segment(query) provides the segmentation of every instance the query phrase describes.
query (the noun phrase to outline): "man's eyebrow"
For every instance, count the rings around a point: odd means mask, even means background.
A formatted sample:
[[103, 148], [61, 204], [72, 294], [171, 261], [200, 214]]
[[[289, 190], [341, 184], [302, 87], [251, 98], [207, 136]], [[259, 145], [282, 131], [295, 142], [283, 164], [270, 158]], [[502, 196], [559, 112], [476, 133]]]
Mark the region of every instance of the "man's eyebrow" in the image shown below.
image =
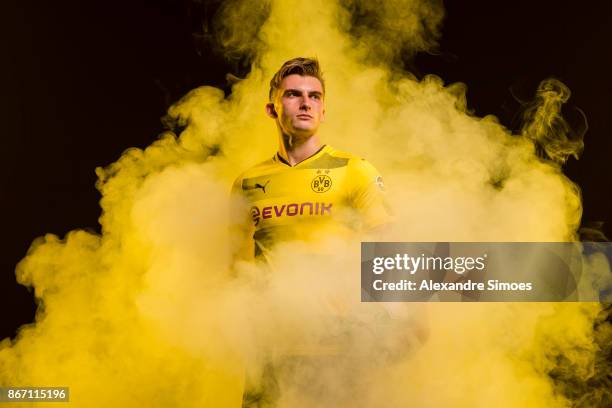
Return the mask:
[[[288, 88], [283, 91], [283, 94], [294, 92], [300, 94], [302, 93], [302, 90], [298, 89]], [[320, 91], [315, 90], [306, 92], [310, 95], [317, 95], [321, 96], [323, 93]]]
[[285, 89], [283, 93], [284, 94], [291, 92], [300, 93], [300, 95], [302, 91], [298, 89], [294, 89], [288, 88], [289, 89]]

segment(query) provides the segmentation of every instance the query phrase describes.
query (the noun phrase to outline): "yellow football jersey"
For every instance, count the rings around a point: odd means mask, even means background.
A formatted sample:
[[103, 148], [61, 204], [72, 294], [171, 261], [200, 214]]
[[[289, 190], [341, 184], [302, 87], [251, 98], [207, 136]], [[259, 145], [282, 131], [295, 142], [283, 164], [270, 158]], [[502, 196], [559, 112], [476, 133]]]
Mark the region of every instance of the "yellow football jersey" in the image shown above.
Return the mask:
[[243, 226], [243, 235], [252, 236], [251, 246], [256, 257], [265, 256], [276, 243], [296, 240], [312, 242], [317, 239], [339, 236], [350, 231], [367, 231], [390, 221], [390, 212], [385, 202], [383, 181], [377, 170], [365, 160], [325, 145], [313, 155], [294, 166], [290, 165], [278, 155], [247, 170], [236, 179], [232, 188], [235, 206], [232, 212], [233, 223]]

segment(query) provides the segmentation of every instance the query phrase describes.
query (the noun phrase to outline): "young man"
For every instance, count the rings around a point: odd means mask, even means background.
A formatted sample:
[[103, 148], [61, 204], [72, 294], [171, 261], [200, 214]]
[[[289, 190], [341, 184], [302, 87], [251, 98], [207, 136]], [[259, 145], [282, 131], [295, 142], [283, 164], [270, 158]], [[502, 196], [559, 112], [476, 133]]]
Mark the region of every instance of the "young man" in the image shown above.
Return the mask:
[[[325, 252], [325, 245], [321, 248], [317, 244], [331, 237], [336, 238], [357, 233], [378, 232], [391, 222], [391, 216], [385, 203], [383, 181], [377, 170], [365, 160], [322, 143], [318, 133], [319, 127], [325, 118], [325, 85], [317, 59], [295, 58], [284, 63], [270, 82], [269, 101], [266, 105], [267, 115], [275, 121], [278, 129], [278, 152], [271, 158], [245, 171], [235, 180], [232, 190], [235, 207], [232, 212], [234, 230], [231, 235], [234, 242], [234, 259], [261, 259], [273, 267], [272, 250], [277, 243], [297, 240], [309, 243], [309, 250]], [[305, 356], [293, 355], [286, 358], [280, 367], [271, 365], [266, 367], [259, 387], [246, 386], [242, 407], [263, 406], [274, 406], [278, 393], [277, 379], [292, 371], [291, 364], [299, 364], [301, 368], [308, 367], [319, 373], [319, 366], [333, 366], [336, 357], [310, 355]]]
[[[325, 86], [317, 59], [295, 58], [284, 63], [270, 82], [269, 102], [266, 106], [267, 115], [277, 123], [279, 151], [271, 158], [249, 169], [236, 179], [232, 189], [233, 195], [242, 197], [242, 201], [233, 212], [234, 223], [243, 226], [233, 232], [235, 255], [238, 259], [264, 258], [269, 262], [270, 251], [276, 243], [294, 240], [314, 242], [323, 237], [341, 236], [349, 231], [370, 231], [389, 223], [390, 215], [385, 204], [382, 178], [376, 169], [365, 160], [323, 144], [318, 133], [319, 127], [325, 118]], [[246, 214], [250, 214], [251, 221], [247, 223], [240, 221]]]

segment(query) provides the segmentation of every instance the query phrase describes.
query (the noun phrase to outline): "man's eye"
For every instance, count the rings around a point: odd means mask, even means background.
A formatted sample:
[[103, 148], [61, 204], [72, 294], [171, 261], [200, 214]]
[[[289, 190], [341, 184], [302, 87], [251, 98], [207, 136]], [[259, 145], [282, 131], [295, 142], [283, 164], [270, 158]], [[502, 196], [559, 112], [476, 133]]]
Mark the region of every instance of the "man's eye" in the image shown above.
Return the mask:
[[318, 100], [320, 99], [320, 96], [315, 94], [316, 95], [311, 95], [312, 100], [313, 99]]

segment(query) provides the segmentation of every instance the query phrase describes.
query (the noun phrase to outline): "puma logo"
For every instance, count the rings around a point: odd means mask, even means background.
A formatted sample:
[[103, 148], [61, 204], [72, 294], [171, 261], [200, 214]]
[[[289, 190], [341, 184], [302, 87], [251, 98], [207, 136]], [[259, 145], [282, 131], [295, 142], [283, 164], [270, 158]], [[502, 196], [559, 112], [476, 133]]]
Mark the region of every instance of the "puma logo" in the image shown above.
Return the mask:
[[251, 190], [261, 188], [264, 193], [266, 193], [266, 188], [270, 181], [270, 179], [263, 184], [257, 183], [251, 186], [244, 186], [244, 190]]

